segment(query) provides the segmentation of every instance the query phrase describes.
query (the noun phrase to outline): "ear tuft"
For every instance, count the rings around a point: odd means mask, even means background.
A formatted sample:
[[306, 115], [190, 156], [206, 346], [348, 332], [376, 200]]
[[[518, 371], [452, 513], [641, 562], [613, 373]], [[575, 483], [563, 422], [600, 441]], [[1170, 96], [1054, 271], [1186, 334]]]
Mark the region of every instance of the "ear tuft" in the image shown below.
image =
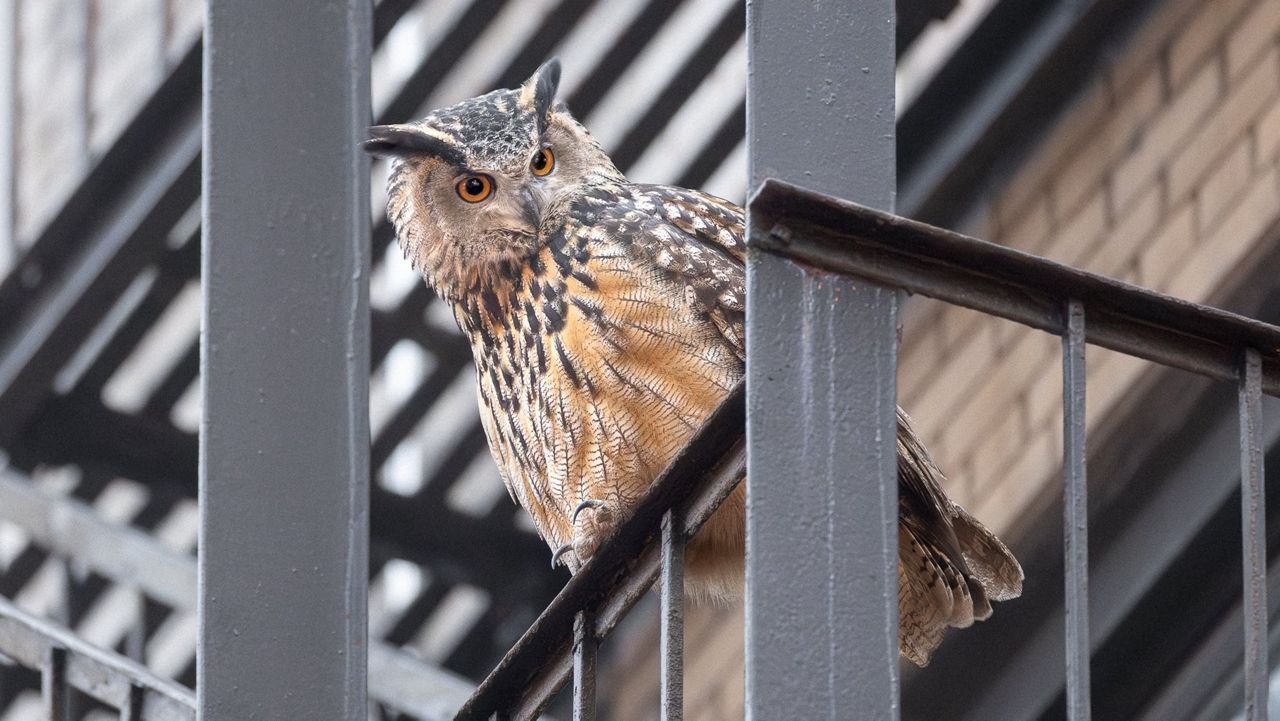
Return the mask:
[[371, 126], [368, 130], [369, 138], [360, 144], [362, 149], [371, 155], [382, 158], [397, 157], [403, 155], [405, 151], [405, 139], [406, 131], [395, 126], [383, 125], [379, 126]]
[[555, 98], [559, 82], [561, 67], [558, 58], [551, 58], [541, 65], [527, 81], [521, 87], [521, 102], [532, 109], [540, 120], [544, 119]]
[[388, 158], [400, 158], [412, 156], [431, 155], [456, 165], [462, 165], [464, 160], [457, 147], [440, 138], [412, 125], [381, 125], [369, 127], [369, 138], [361, 143], [362, 150], [377, 157]]

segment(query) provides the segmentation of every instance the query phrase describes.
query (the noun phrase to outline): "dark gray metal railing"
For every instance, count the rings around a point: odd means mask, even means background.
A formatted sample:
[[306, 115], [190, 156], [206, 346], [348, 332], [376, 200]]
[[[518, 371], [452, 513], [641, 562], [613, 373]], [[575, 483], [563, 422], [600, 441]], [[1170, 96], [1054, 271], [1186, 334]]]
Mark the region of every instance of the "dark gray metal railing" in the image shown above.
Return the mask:
[[0, 596], [0, 653], [23, 666], [41, 671], [44, 716], [48, 721], [70, 721], [70, 691], [74, 689], [118, 710], [120, 721], [192, 721], [196, 719], [195, 694], [182, 686], [157, 676], [136, 661], [96, 647], [80, 639], [67, 629], [27, 613]]
[[1064, 408], [1064, 496], [1066, 644], [1068, 718], [1079, 721], [1090, 718], [1088, 611], [1084, 347], [1090, 343], [1212, 378], [1238, 382], [1244, 549], [1246, 719], [1266, 720], [1267, 665], [1266, 542], [1261, 442], [1261, 394], [1280, 396], [1280, 328], [1210, 307], [1195, 304], [990, 243], [774, 181], [767, 181], [751, 202], [752, 233], [761, 246], [821, 271], [838, 272], [918, 293], [1058, 334], [1063, 338]]
[[[750, 202], [750, 231], [759, 249], [801, 262], [813, 274], [837, 273], [892, 288], [905, 289], [1060, 335], [1063, 339], [1066, 658], [1068, 718], [1079, 721], [1090, 718], [1084, 352], [1089, 342], [1208, 377], [1239, 382], [1245, 563], [1246, 705], [1248, 720], [1266, 719], [1267, 656], [1265, 536], [1260, 435], [1261, 394], [1280, 396], [1280, 328], [1214, 308], [1191, 303], [1031, 255], [769, 179]], [[741, 478], [742, 387], [738, 388], [652, 488], [635, 515], [606, 542], [468, 701], [457, 719], [532, 718], [542, 709], [575, 669], [575, 718], [591, 718], [596, 646], [660, 572], [672, 582], [662, 585], [662, 718], [679, 718], [680, 670], [680, 545], [701, 523], [678, 524], [678, 518], [704, 519]], [[875, 369], [892, 379], [895, 368]], [[574, 618], [595, 619], [575, 627]], [[710, 475], [698, 470], [714, 464]]]
[[740, 430], [745, 420], [744, 388], [740, 384], [712, 415], [706, 424], [646, 493], [632, 514], [579, 570], [463, 706], [455, 718], [486, 721], [495, 713], [501, 718], [537, 718], [572, 675], [575, 682], [574, 719], [594, 719], [595, 653], [598, 642], [608, 635], [662, 573], [670, 580], [663, 586], [663, 678], [664, 719], [680, 719], [682, 652], [680, 627], [684, 584], [677, 584], [684, 541], [695, 533], [742, 479], [746, 467]]
[[1064, 598], [1066, 625], [1067, 716], [1074, 721], [1089, 718], [1089, 665], [1087, 504], [1086, 441], [1086, 373], [1085, 312], [1080, 300], [1070, 299], [1063, 308], [1067, 327], [1062, 337], [1064, 457], [1065, 476], [1064, 495], [1064, 547], [1065, 569]]

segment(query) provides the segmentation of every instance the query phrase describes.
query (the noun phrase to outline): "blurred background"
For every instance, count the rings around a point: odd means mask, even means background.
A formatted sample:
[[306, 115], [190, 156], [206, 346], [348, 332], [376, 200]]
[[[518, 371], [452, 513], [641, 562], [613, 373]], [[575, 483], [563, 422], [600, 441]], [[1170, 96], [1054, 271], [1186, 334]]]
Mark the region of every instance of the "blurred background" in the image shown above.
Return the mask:
[[[201, 2], [197, 0], [0, 0], [0, 595], [189, 687], [194, 686], [200, 202]], [[1276, 323], [1280, 312], [1280, 1], [1265, 0], [898, 0], [898, 212], [1058, 261]], [[566, 580], [500, 485], [476, 414], [469, 352], [449, 315], [402, 260], [382, 215], [384, 168], [375, 165], [369, 217], [374, 225], [370, 634], [392, 656], [371, 657], [372, 719], [432, 718], [412, 679], [441, 668], [459, 689], [482, 678]], [[1095, 719], [1232, 719], [1240, 699], [1240, 532], [1234, 390], [1091, 346], [1088, 365]], [[377, 2], [372, 108], [379, 122], [398, 122], [497, 87], [513, 87], [551, 54], [564, 63], [560, 94], [633, 180], [693, 186], [741, 203], [746, 195], [744, 6], [742, 0], [383, 0]], [[1061, 378], [1055, 337], [924, 298], [907, 307], [898, 394], [949, 480], [951, 495], [1009, 541], [1028, 572], [1025, 598], [998, 606], [994, 619], [952, 636], [927, 670], [903, 670], [903, 719], [1053, 719], [1062, 717]], [[687, 621], [686, 708], [690, 719], [742, 718], [742, 609], [701, 608]], [[602, 718], [656, 719], [657, 617], [642, 607], [604, 647]], [[0, 655], [0, 721], [40, 719], [39, 678]], [[1270, 401], [1264, 435], [1270, 468], [1279, 467], [1280, 411]], [[1268, 502], [1269, 548], [1280, 542], [1277, 493]], [[114, 718], [81, 699], [84, 718]]]

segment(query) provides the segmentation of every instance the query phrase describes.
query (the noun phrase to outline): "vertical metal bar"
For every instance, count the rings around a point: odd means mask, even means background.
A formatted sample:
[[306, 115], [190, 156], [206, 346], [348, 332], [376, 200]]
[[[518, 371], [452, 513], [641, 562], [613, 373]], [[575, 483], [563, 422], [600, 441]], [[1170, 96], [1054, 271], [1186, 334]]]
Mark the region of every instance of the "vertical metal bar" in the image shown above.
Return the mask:
[[596, 717], [596, 666], [598, 642], [594, 634], [594, 620], [588, 612], [582, 611], [576, 615], [574, 629], [574, 666], [573, 717], [574, 721], [593, 721]]
[[4, 276], [16, 260], [18, 249], [18, 240], [16, 236], [16, 195], [18, 96], [18, 59], [17, 0], [0, 0], [0, 277]]
[[369, 257], [368, 164], [356, 145], [365, 135], [370, 113], [368, 83], [372, 2], [355, 0], [317, 4], [309, 0], [211, 0], [207, 3], [204, 47], [203, 324], [201, 362], [204, 403], [200, 450], [200, 506], [198, 712], [201, 720], [362, 718], [366, 713], [369, 310], [367, 302]]
[[124, 647], [125, 655], [138, 662], [145, 662], [146, 632], [146, 615], [147, 601], [141, 590], [131, 589], [130, 594], [131, 607], [129, 611], [131, 622], [124, 641]]
[[42, 672], [41, 682], [42, 700], [46, 718], [50, 721], [69, 721], [70, 695], [66, 677], [67, 649], [57, 645], [51, 645], [47, 651]]
[[73, 625], [72, 600], [72, 575], [69, 559], [62, 557], [54, 557], [50, 558], [52, 565], [56, 597], [50, 614], [54, 621], [69, 628]]
[[[898, 292], [864, 281], [807, 272], [792, 262], [764, 253], [750, 236], [747, 269], [747, 447], [746, 718], [858, 719], [893, 721], [899, 717], [897, 583], [896, 370]], [[772, 176], [883, 209], [892, 209], [895, 183], [894, 70], [894, 0], [830, 3], [749, 0], [747, 133], [752, 184]]]
[[1245, 641], [1244, 671], [1245, 683], [1245, 721], [1266, 721], [1268, 714], [1268, 644], [1266, 582], [1266, 541], [1263, 460], [1261, 438], [1261, 355], [1252, 347], [1243, 352], [1238, 389], [1238, 406], [1240, 429], [1240, 460], [1241, 468]]
[[143, 717], [143, 707], [145, 696], [144, 688], [136, 684], [131, 684], [126, 697], [125, 702], [120, 709], [119, 717], [120, 721], [141, 721]]
[[1086, 385], [1085, 360], [1086, 349], [1084, 307], [1079, 301], [1070, 300], [1065, 309], [1067, 331], [1063, 334], [1064, 489], [1065, 618], [1066, 694], [1069, 721], [1087, 721], [1090, 717], [1090, 658], [1088, 612], [1088, 569], [1085, 399]]
[[673, 511], [667, 510], [662, 519], [662, 568], [660, 584], [661, 596], [661, 636], [660, 640], [661, 670], [661, 695], [660, 700], [662, 721], [681, 721], [683, 717], [683, 679], [684, 669], [683, 658], [684, 636], [683, 613], [684, 589], [684, 560], [685, 540]]

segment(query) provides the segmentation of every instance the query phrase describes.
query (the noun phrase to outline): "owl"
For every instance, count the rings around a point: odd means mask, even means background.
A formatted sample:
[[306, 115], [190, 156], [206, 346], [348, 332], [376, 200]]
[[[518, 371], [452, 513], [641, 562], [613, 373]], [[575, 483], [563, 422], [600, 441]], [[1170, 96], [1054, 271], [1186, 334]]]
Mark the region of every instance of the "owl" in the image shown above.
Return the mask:
[[[450, 308], [473, 350], [481, 417], [492, 453], [509, 494], [527, 511], [557, 559], [576, 571], [629, 511], [687, 440], [744, 375], [745, 247], [742, 208], [696, 190], [628, 182], [596, 141], [556, 97], [560, 66], [551, 59], [517, 89], [498, 90], [431, 113], [417, 122], [371, 127], [365, 150], [391, 160], [386, 209], [406, 258]], [[949, 626], [964, 627], [991, 614], [991, 601], [1016, 597], [1021, 591], [1022, 569], [1000, 540], [942, 493], [939, 473], [899, 410], [899, 592], [901, 653], [923, 666]], [[687, 593], [696, 599], [729, 599], [740, 594], [743, 583], [745, 489], [739, 485], [686, 548]]]

